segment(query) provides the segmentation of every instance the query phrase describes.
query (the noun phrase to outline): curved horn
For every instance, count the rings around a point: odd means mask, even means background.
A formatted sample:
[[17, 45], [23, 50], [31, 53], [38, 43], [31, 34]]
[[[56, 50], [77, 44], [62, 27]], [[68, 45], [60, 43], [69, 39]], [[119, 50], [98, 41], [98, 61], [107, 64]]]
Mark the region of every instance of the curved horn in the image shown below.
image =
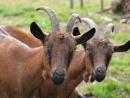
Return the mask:
[[84, 24], [90, 27], [88, 28], [95, 28], [96, 29], [96, 33], [95, 33], [94, 37], [98, 37], [99, 36], [98, 31], [97, 25], [96, 24], [92, 19], [88, 18], [81, 18], [81, 23], [86, 23]]
[[40, 7], [36, 9], [37, 11], [40, 10], [44, 10], [48, 15], [51, 21], [52, 25], [52, 32], [56, 32], [60, 31], [59, 22], [54, 12], [54, 10], [53, 12], [50, 8], [46, 7]]
[[106, 26], [105, 34], [104, 32], [104, 37], [105, 39], [109, 39], [109, 35], [111, 31], [112, 33], [114, 30], [114, 24], [110, 23]]
[[71, 15], [66, 28], [66, 32], [71, 33], [76, 20], [77, 19], [78, 19], [80, 23], [81, 21], [79, 14], [74, 13]]

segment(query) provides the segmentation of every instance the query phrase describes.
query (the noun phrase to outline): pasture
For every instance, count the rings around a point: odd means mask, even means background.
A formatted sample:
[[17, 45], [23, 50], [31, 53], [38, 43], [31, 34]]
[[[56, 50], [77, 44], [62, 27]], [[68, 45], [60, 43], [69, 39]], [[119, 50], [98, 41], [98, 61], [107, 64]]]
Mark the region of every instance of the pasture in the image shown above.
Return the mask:
[[[107, 24], [111, 22], [115, 24], [115, 32], [110, 34], [111, 41], [116, 44], [122, 44], [129, 40], [130, 40], [130, 29], [129, 25], [123, 24], [119, 24], [120, 18], [122, 14], [122, 13], [113, 14], [108, 12], [102, 13], [96, 13], [100, 11], [100, 0], [84, 0], [84, 8], [81, 9], [78, 3], [79, 0], [74, 0], [75, 2], [74, 9], [70, 9], [69, 2], [69, 0], [64, 1], [62, 0], [0, 0], [0, 25], [13, 25], [23, 29], [29, 32], [29, 27], [31, 22], [35, 21], [39, 24], [43, 31], [47, 32], [47, 31], [51, 30], [51, 25], [50, 21], [45, 13], [41, 11], [37, 12], [34, 9], [40, 6], [47, 6], [53, 9], [58, 17], [61, 23], [61, 28], [65, 26], [65, 21], [67, 21], [70, 15], [75, 12], [76, 13], [80, 14], [81, 17], [89, 17], [93, 19], [99, 26], [100, 32], [102, 36], [103, 34], [104, 28]], [[79, 85], [78, 90], [83, 93], [91, 92], [98, 98], [130, 98], [130, 49], [128, 52], [122, 53], [115, 53], [113, 56], [109, 66], [106, 79], [104, 81], [100, 83], [96, 82], [92, 83], [86, 83], [88, 84], [83, 83]], [[105, 8], [106, 8], [110, 7], [110, 4], [111, 0], [104, 0], [105, 2]], [[87, 30], [82, 28], [81, 28], [82, 31]], [[80, 45], [79, 48], [81, 48]]]

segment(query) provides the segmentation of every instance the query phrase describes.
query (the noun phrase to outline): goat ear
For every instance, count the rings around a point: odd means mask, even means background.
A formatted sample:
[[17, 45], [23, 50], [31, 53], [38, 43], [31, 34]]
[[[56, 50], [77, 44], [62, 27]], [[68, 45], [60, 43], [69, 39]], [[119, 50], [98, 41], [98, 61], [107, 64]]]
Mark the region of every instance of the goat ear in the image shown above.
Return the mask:
[[43, 41], [44, 41], [46, 36], [42, 31], [38, 25], [34, 22], [32, 22], [30, 26], [30, 32], [37, 38]]
[[75, 36], [80, 35], [80, 32], [78, 27], [74, 27], [73, 32], [74, 37]]
[[86, 43], [89, 39], [93, 37], [96, 31], [95, 27], [94, 29], [93, 27], [92, 29], [82, 35], [81, 35], [76, 38], [77, 44], [81, 44]]
[[118, 46], [114, 46], [114, 52], [124, 52], [129, 50], [130, 48], [130, 41], [129, 41], [123, 45]]

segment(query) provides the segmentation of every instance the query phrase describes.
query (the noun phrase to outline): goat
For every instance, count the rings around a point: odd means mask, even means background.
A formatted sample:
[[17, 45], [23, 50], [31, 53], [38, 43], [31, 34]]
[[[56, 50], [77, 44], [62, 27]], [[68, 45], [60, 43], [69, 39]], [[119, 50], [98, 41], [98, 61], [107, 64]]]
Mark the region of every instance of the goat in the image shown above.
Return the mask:
[[91, 20], [87, 18], [83, 18], [82, 17], [81, 22], [83, 22], [91, 28], [95, 27], [97, 32], [96, 31], [96, 36], [95, 36], [85, 44], [82, 44], [85, 50], [86, 52], [87, 50], [88, 56], [89, 61], [90, 59], [91, 64], [93, 67], [93, 73], [91, 77], [91, 82], [95, 81], [95, 80], [99, 82], [103, 81], [106, 75], [106, 72], [108, 68], [109, 64], [110, 61], [113, 53], [120, 52], [125, 52], [129, 50], [130, 48], [130, 40], [124, 44], [122, 45], [114, 45], [110, 42], [109, 38], [109, 34], [111, 31], [112, 33], [114, 29], [114, 25], [111, 23], [107, 25], [104, 35], [104, 38], [99, 38], [98, 30], [96, 24]]
[[[71, 93], [72, 93], [77, 85], [78, 84], [81, 82], [80, 79], [83, 80], [82, 74], [85, 70], [85, 76], [86, 74], [85, 78], [86, 80], [86, 76], [90, 76], [92, 72], [91, 68], [92, 69], [93, 68], [89, 65], [91, 65], [89, 61], [87, 61], [87, 55], [86, 55], [84, 50], [79, 50], [81, 51], [76, 51], [74, 52], [72, 60], [67, 71], [67, 76], [63, 83], [61, 85], [57, 86], [53, 84], [51, 80], [46, 80], [42, 85], [38, 93], [38, 94], [37, 98], [70, 98]], [[89, 35], [94, 32], [93, 30], [95, 29], [91, 29], [87, 34]], [[74, 32], [76, 28], [74, 28], [74, 31], [72, 32]], [[75, 82], [76, 81], [78, 82]]]
[[[112, 44], [109, 39], [109, 33], [113, 31], [114, 29], [114, 25], [110, 23], [110, 24], [107, 25], [106, 30], [104, 36], [104, 38], [100, 38], [98, 33], [98, 29], [96, 28], [97, 33], [96, 31], [97, 36], [95, 36], [85, 44], [82, 44], [86, 50], [87, 52], [88, 50], [88, 56], [92, 65], [93, 65], [93, 74], [91, 80], [92, 83], [95, 80], [99, 82], [102, 82], [100, 81], [104, 80], [108, 66], [111, 59], [113, 53], [120, 52], [124, 52], [129, 50], [130, 46], [130, 40], [124, 44], [122, 45], [117, 45], [117, 46]], [[92, 25], [94, 22], [92, 24], [92, 20], [91, 22], [86, 18], [82, 18], [81, 21], [87, 24], [85, 25], [89, 25], [90, 29], [91, 28], [94, 26]]]
[[[10, 34], [1, 28], [0, 30], [1, 36], [1, 42], [0, 47], [1, 51], [0, 54], [1, 56], [0, 61], [2, 62], [0, 66], [0, 87], [1, 85], [0, 92], [0, 98], [30, 98], [35, 90], [40, 87], [40, 83], [44, 82], [43, 77], [45, 80], [46, 74], [47, 74], [54, 83], [58, 85], [62, 83], [64, 79], [65, 75], [65, 68], [69, 63], [71, 58], [70, 58], [73, 53], [73, 52], [75, 45], [85, 42], [93, 36], [94, 32], [89, 35], [89, 37], [87, 33], [82, 36], [77, 37], [73, 37], [69, 32], [71, 32], [73, 25], [77, 17], [79, 18], [79, 16], [76, 16], [72, 15], [67, 26], [66, 32], [64, 33], [59, 31], [59, 24], [57, 19], [53, 11], [47, 7], [38, 8], [45, 10], [48, 14], [52, 22], [53, 27], [52, 28], [52, 33], [48, 35], [48, 36], [44, 34], [35, 22], [31, 23], [30, 29], [32, 33], [36, 38], [40, 39], [43, 44], [34, 48], [28, 46], [15, 38], [10, 36]], [[3, 37], [3, 31], [5, 35]], [[44, 73], [48, 71], [48, 73]]]
[[[82, 18], [81, 21], [86, 23], [90, 28], [95, 27], [97, 32], [96, 33], [94, 37], [90, 40], [86, 42], [88, 43], [83, 44], [84, 48], [84, 50], [77, 51], [75, 52], [72, 60], [67, 71], [67, 77], [64, 81], [63, 84], [57, 87], [54, 85], [53, 85], [52, 81], [48, 80], [44, 83], [42, 85], [39, 91], [39, 95], [38, 98], [86, 98], [84, 97], [79, 95], [75, 90], [76, 86], [82, 81], [84, 80], [87, 82], [88, 82], [90, 75], [91, 77], [90, 81], [92, 82], [96, 79], [99, 83], [100, 82], [105, 78], [107, 68], [109, 64], [111, 57], [114, 52], [123, 52], [127, 51], [130, 47], [130, 41], [123, 45], [115, 46], [109, 41], [108, 37], [108, 33], [112, 31], [114, 29], [112, 24], [110, 24], [106, 27], [106, 31], [104, 39], [99, 38], [98, 36], [98, 32], [96, 24], [91, 19], [87, 18]], [[79, 35], [79, 31], [78, 28], [74, 28], [74, 33], [78, 33]], [[101, 64], [102, 66], [99, 65]], [[91, 72], [92, 71], [94, 72]]]

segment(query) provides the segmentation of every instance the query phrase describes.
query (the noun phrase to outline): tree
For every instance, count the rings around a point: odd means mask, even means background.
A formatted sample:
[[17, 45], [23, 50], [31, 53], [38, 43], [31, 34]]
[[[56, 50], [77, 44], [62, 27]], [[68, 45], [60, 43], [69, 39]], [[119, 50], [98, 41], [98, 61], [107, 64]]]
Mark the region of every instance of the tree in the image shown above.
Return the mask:
[[129, 14], [130, 12], [130, 0], [112, 0], [112, 4], [111, 7], [113, 12], [121, 12], [125, 14]]
[[101, 11], [105, 10], [104, 9], [104, 0], [100, 0], [101, 4]]
[[84, 7], [84, 3], [83, 0], [80, 0], [80, 5], [82, 9]]
[[72, 0], [70, 0], [70, 7], [73, 8], [74, 6], [74, 1]]
[[[70, 0], [70, 8], [74, 8], [74, 0]], [[83, 0], [79, 0], [80, 2], [80, 7], [83, 8], [84, 7], [84, 3]]]

